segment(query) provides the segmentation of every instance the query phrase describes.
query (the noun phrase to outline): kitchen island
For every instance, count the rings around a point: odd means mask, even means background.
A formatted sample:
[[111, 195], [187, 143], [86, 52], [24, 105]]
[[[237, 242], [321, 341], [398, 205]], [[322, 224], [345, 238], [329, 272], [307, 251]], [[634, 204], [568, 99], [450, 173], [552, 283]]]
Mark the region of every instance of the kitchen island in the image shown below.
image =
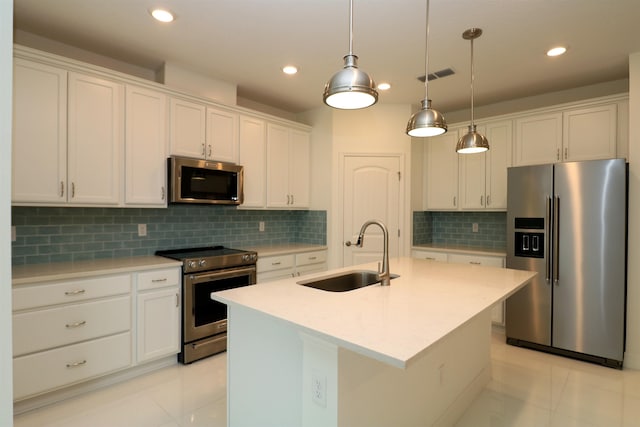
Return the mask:
[[[536, 273], [472, 265], [460, 265], [408, 258], [391, 259], [391, 273], [400, 275], [387, 288], [377, 284], [346, 292], [329, 292], [299, 285], [299, 277], [214, 293], [211, 297], [228, 305], [229, 332], [228, 343], [228, 425], [233, 427], [256, 426], [368, 426], [424, 426], [452, 424], [490, 379], [490, 311], [492, 306], [524, 286]], [[377, 270], [374, 263], [329, 271], [317, 277], [358, 269]]]

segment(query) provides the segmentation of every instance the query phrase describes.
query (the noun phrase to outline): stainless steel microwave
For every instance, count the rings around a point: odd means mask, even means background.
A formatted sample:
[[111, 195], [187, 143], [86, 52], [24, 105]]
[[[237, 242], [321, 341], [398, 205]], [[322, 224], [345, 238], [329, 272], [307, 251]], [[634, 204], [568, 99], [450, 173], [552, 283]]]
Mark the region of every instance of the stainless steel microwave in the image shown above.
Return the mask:
[[243, 201], [243, 167], [237, 164], [175, 156], [171, 156], [168, 160], [168, 175], [169, 203], [219, 204], [232, 205], [240, 205]]

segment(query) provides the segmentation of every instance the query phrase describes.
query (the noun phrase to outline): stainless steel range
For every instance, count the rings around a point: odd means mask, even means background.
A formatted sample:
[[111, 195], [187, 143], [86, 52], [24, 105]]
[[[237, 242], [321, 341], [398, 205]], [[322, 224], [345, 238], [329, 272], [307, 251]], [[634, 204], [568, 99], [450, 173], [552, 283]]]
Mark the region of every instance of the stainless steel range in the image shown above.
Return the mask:
[[257, 252], [226, 248], [221, 246], [195, 248], [157, 251], [156, 255], [183, 261], [182, 316], [182, 349], [178, 356], [179, 361], [186, 364], [226, 350], [227, 308], [225, 304], [211, 300], [210, 295], [213, 292], [256, 284], [256, 266]]

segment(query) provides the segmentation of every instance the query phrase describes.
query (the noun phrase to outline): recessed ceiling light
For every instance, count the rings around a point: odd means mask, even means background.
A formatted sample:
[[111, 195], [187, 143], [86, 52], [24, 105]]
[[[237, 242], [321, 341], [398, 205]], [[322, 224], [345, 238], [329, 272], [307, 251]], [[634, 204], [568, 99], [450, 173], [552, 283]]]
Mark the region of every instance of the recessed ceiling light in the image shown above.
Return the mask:
[[298, 70], [297, 67], [296, 67], [292, 65], [286, 65], [288, 66], [284, 66], [282, 70], [285, 74], [292, 75], [296, 74]]
[[379, 84], [378, 83], [377, 89], [382, 90], [382, 91], [389, 90], [391, 87], [390, 83], [384, 82]]
[[154, 9], [150, 11], [151, 15], [157, 20], [161, 22], [167, 22], [165, 23], [171, 22], [175, 19], [172, 13], [166, 10], [162, 9]]
[[547, 51], [547, 56], [553, 57], [562, 55], [563, 54], [567, 51], [567, 48], [562, 46], [557, 46], [559, 47], [555, 47]]

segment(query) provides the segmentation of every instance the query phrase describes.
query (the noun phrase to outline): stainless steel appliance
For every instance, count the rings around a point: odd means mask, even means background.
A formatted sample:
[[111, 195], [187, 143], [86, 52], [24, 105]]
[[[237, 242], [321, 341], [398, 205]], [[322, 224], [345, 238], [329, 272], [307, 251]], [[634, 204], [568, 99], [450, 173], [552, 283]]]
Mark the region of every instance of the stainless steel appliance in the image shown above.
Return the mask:
[[171, 203], [224, 204], [237, 205], [243, 203], [243, 167], [235, 164], [206, 160], [174, 156], [168, 158], [168, 177], [169, 199]]
[[183, 261], [182, 318], [182, 349], [178, 356], [179, 361], [186, 364], [226, 350], [227, 328], [227, 306], [210, 298], [210, 293], [249, 285], [256, 284], [256, 266], [257, 252], [226, 248], [221, 246], [157, 251], [156, 255]]
[[533, 281], [508, 299], [506, 303], [506, 334], [508, 343], [582, 359], [616, 368], [622, 368], [625, 338], [627, 181], [627, 169], [624, 159], [613, 159], [534, 166], [508, 168], [507, 253], [507, 267], [539, 272]]

